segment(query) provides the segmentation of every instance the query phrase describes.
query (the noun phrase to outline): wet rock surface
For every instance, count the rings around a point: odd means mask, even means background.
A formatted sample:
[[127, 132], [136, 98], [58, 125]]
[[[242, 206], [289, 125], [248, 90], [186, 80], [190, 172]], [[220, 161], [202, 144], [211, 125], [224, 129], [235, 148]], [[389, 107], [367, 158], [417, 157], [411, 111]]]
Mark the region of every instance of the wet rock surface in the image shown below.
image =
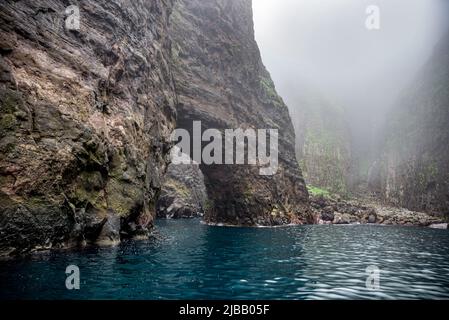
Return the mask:
[[172, 1], [75, 1], [80, 8], [80, 30], [65, 29], [66, 5], [63, 1], [43, 1], [1, 1], [0, 6], [0, 195], [0, 254], [14, 254], [36, 249], [63, 247], [86, 243], [114, 244], [122, 238], [146, 235], [151, 227], [155, 212], [155, 200], [161, 186], [161, 177], [167, 162], [167, 154], [170, 146], [169, 136], [174, 127], [176, 98], [173, 80], [169, 71], [170, 43], [167, 30]]

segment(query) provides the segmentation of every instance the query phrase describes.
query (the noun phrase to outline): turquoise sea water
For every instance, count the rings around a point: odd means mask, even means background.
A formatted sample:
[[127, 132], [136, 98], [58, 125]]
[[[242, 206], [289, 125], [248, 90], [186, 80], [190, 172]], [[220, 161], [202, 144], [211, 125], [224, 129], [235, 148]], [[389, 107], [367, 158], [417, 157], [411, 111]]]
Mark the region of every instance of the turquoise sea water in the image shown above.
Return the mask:
[[[305, 226], [278, 228], [232, 228], [214, 227], [201, 224], [199, 220], [162, 220], [157, 222], [157, 226], [153, 239], [146, 241], [127, 241], [116, 247], [93, 247], [76, 250], [45, 252], [21, 259], [0, 262], [0, 299], [6, 299], [416, 299], [449, 299], [449, 234], [447, 230], [407, 227], [357, 226]], [[80, 270], [80, 290], [67, 290], [65, 286], [66, 275], [65, 270], [68, 265], [77, 265]], [[376, 291], [366, 288], [367, 275], [366, 270], [370, 265], [380, 269], [379, 286]]]

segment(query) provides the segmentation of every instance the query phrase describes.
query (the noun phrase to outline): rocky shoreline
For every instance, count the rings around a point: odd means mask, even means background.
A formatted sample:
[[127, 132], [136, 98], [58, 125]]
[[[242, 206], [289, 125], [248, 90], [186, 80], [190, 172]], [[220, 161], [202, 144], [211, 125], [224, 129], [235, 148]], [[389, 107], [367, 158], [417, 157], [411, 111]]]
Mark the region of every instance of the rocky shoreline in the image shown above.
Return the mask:
[[344, 200], [338, 197], [333, 198], [322, 196], [310, 196], [310, 201], [316, 224], [371, 224], [390, 225], [413, 226], [429, 227], [441, 229], [448, 229], [448, 224], [445, 217], [435, 216], [422, 212], [416, 212], [403, 208], [394, 207], [379, 203], [374, 199], [354, 200], [356, 199]]
[[[379, 199], [360, 196], [349, 199], [344, 199], [336, 194], [324, 195], [313, 195], [309, 196], [311, 209], [314, 219], [312, 223], [318, 225], [371, 224], [428, 227], [436, 229], [448, 229], [447, 219], [442, 216], [431, 215], [427, 213], [414, 211], [381, 203]], [[201, 173], [197, 165], [174, 166], [170, 165], [167, 175], [168, 177], [162, 189], [162, 194], [157, 209], [158, 218], [176, 219], [195, 218], [203, 217], [202, 211], [207, 205], [207, 196]], [[299, 225], [296, 223], [266, 226], [257, 223], [253, 225], [203, 221], [203, 223], [210, 226], [229, 227], [285, 227]], [[201, 199], [192, 195], [202, 194]], [[182, 173], [189, 173], [184, 177]]]

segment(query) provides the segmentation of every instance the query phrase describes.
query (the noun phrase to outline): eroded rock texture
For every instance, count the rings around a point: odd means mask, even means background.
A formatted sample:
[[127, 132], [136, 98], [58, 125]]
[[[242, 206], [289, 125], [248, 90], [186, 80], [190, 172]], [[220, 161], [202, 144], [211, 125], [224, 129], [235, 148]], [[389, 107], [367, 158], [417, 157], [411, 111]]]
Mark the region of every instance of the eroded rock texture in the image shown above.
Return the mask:
[[[146, 235], [154, 220], [156, 200], [161, 188], [161, 177], [168, 163], [169, 137], [175, 126], [176, 108], [182, 113], [179, 126], [188, 128], [193, 120], [202, 120], [204, 128], [231, 128], [278, 129], [280, 141], [280, 168], [275, 176], [260, 176], [258, 166], [203, 166], [208, 188], [207, 221], [243, 225], [269, 225], [310, 222], [307, 192], [295, 159], [293, 130], [287, 108], [277, 94], [270, 77], [262, 63], [254, 37], [250, 0], [178, 0], [169, 26], [174, 0], [51, 1], [6, 1], [0, 2], [0, 102], [0, 254], [11, 254], [42, 248], [65, 247], [83, 243], [117, 243], [121, 238]], [[68, 5], [77, 5], [80, 10], [80, 30], [65, 29], [66, 10]], [[171, 36], [176, 41], [172, 48]]]
[[[66, 246], [85, 241], [105, 243], [115, 242], [126, 236], [145, 235], [153, 220], [155, 200], [160, 188], [160, 175], [166, 165], [169, 135], [174, 127], [176, 97], [169, 67], [170, 45], [167, 29], [169, 15], [173, 4], [171, 0], [146, 0], [64, 1], [5, 1], [0, 2], [0, 97], [1, 103], [0, 126], [0, 250], [2, 254], [22, 251], [37, 247]], [[71, 4], [79, 5], [81, 18], [79, 31], [66, 30], [64, 24], [66, 7]]]
[[202, 165], [201, 168], [206, 178], [206, 184], [211, 205], [205, 216], [207, 222], [240, 225], [272, 225], [312, 221], [309, 213], [308, 196], [302, 176], [295, 158], [294, 146], [295, 136], [287, 108], [276, 92], [270, 76], [262, 63], [254, 36], [251, 0], [178, 0], [175, 6], [170, 21], [170, 34], [173, 39], [173, 67], [179, 103], [178, 108], [178, 126], [192, 131], [192, 121], [202, 121], [203, 131], [210, 128], [223, 129], [279, 129], [279, 169], [275, 176], [261, 176], [257, 166], [213, 165]]
[[449, 216], [449, 89], [448, 85], [449, 73], [449, 32], [435, 50], [434, 55], [420, 73], [409, 90], [391, 115], [387, 128], [385, 155], [381, 163], [383, 177], [379, 179], [384, 197], [389, 201], [413, 210], [422, 210], [433, 213], [444, 213]]
[[204, 177], [197, 163], [193, 162], [190, 164], [170, 164], [164, 177], [161, 194], [157, 202], [157, 217], [162, 218], [174, 218], [172, 219], [187, 218], [202, 217], [209, 204], [206, 188], [204, 181]]

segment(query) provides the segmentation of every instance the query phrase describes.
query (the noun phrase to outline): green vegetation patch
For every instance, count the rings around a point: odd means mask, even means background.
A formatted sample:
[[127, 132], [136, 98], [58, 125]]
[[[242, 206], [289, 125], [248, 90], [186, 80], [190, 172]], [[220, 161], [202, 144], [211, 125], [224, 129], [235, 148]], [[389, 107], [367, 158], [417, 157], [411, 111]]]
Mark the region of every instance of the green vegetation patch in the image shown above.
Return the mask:
[[276, 91], [275, 86], [271, 78], [262, 76], [260, 78], [260, 86], [264, 95], [266, 99], [270, 100], [276, 107], [282, 107], [283, 103]]
[[324, 189], [322, 189], [318, 187], [307, 185], [308, 192], [313, 196], [319, 196], [330, 197], [331, 195], [332, 194], [328, 191]]
[[176, 194], [183, 198], [184, 199], [188, 199], [191, 195], [191, 193], [187, 186], [171, 178], [169, 178], [165, 183], [165, 185], [166, 187], [171, 189], [176, 192]]

